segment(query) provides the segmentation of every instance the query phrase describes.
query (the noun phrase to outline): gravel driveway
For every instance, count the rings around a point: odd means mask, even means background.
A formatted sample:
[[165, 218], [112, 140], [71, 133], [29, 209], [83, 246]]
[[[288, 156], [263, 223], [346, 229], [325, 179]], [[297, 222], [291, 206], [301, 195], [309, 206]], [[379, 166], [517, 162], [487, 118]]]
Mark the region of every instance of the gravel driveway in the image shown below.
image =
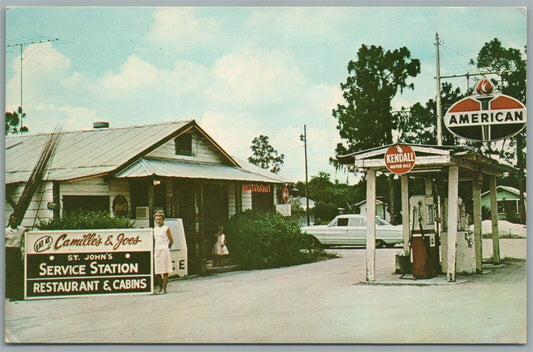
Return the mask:
[[[399, 248], [377, 250], [376, 263], [376, 278], [393, 278], [399, 285], [369, 285], [363, 283], [365, 270], [365, 249], [335, 249], [340, 258], [309, 264], [277, 269], [233, 272], [170, 282], [167, 295], [117, 296], [106, 296], [66, 299], [5, 302], [6, 326], [6, 341], [29, 343], [356, 343], [524, 343], [526, 338], [526, 262], [527, 244], [525, 239], [501, 240], [502, 257], [519, 258], [505, 261], [504, 266], [488, 268], [483, 274], [465, 276], [459, 275], [457, 283], [449, 283], [439, 278], [433, 282], [398, 280], [398, 275], [394, 275], [394, 256]], [[490, 241], [484, 240], [484, 257], [490, 257]]]

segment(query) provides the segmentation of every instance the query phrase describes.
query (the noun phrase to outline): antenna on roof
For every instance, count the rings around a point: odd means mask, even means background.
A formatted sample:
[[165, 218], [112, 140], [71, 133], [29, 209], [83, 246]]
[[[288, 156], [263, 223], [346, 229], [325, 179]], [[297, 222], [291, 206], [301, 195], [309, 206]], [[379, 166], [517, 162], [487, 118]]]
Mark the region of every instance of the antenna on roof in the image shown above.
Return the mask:
[[18, 112], [20, 116], [20, 132], [22, 135], [23, 129], [23, 124], [22, 117], [25, 116], [22, 109], [23, 105], [23, 50], [24, 46], [29, 46], [29, 45], [46, 43], [50, 42], [59, 41], [59, 38], [55, 38], [53, 39], [46, 39], [30, 41], [23, 42], [10, 44], [6, 45], [7, 48], [19, 46], [20, 48], [20, 105], [18, 109]]

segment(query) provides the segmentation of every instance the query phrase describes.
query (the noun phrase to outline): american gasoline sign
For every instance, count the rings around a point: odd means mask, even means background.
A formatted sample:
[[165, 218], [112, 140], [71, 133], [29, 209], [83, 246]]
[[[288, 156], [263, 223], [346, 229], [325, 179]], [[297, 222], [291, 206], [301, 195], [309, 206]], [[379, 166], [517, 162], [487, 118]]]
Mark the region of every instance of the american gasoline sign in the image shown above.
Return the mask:
[[385, 164], [388, 170], [393, 173], [398, 174], [404, 174], [410, 171], [414, 167], [415, 163], [415, 153], [412, 148], [406, 145], [394, 145], [387, 150], [385, 154]]
[[25, 273], [25, 299], [69, 297], [102, 294], [149, 293], [153, 291], [152, 273], [153, 243], [152, 229], [115, 229], [109, 230], [30, 231], [26, 236]]
[[444, 116], [444, 124], [449, 131], [459, 137], [479, 141], [493, 141], [513, 136], [522, 130], [526, 125], [527, 115], [525, 106], [519, 101], [509, 96], [501, 95], [484, 95], [467, 97], [454, 104]]

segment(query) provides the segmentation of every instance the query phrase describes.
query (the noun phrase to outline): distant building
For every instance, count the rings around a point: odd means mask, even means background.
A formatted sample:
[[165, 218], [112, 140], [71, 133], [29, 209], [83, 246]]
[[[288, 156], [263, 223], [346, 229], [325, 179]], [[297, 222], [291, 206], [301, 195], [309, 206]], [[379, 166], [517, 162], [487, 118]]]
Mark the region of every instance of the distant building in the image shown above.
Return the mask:
[[[306, 211], [307, 205], [307, 197], [291, 197], [288, 202], [293, 205], [292, 216], [297, 217], [299, 224], [303, 226], [307, 224], [307, 215]], [[314, 225], [314, 215], [312, 214], [312, 210], [315, 206], [315, 201], [309, 198], [309, 207], [310, 213], [309, 215], [310, 225]]]
[[[154, 226], [152, 216], [156, 210], [163, 210], [168, 218], [182, 218], [189, 250], [189, 267], [193, 273], [199, 260], [209, 256], [216, 228], [234, 214], [250, 209], [274, 211], [275, 205], [281, 202], [281, 190], [287, 181], [276, 175], [248, 163], [238, 161], [221, 148], [194, 120], [189, 120], [119, 128], [110, 128], [105, 124], [95, 125], [93, 130], [66, 132], [62, 134], [55, 157], [45, 177], [46, 183], [34, 196], [21, 224], [32, 227], [43, 221], [77, 210], [98, 211], [130, 217], [140, 227]], [[5, 220], [13, 210], [11, 203], [16, 203], [22, 192], [49, 134], [29, 134], [5, 137], [5, 173], [6, 195]]]
[[[497, 192], [496, 199], [497, 197], [498, 211], [498, 219], [504, 220], [508, 219], [509, 215], [514, 214], [519, 214], [519, 197], [520, 193], [518, 189], [508, 186], [498, 185], [496, 188]], [[488, 191], [481, 194], [481, 206], [490, 209], [490, 192]], [[524, 193], [524, 203], [526, 206], [526, 193]]]
[[[390, 215], [386, 210], [383, 202], [379, 200], [376, 200], [376, 216], [378, 216], [383, 219], [387, 221], [390, 221]], [[362, 214], [360, 215], [366, 216], [367, 210], [367, 202], [368, 201], [364, 200], [356, 204], [355, 203], [356, 213], [358, 214]]]

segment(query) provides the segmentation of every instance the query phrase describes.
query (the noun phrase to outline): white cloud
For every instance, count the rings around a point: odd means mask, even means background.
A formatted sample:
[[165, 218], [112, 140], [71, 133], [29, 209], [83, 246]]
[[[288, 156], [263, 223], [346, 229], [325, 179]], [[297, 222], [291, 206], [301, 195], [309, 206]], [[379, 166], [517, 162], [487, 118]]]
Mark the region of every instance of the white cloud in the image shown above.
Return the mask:
[[262, 49], [254, 50], [248, 50], [235, 53], [231, 53], [217, 60], [213, 67], [213, 76], [223, 88], [215, 93], [217, 100], [225, 101], [230, 100], [244, 105], [267, 104], [273, 104], [295, 100], [301, 91], [306, 81], [305, 77], [292, 54], [275, 50], [266, 50]]
[[253, 138], [261, 134], [265, 134], [260, 127], [260, 121], [245, 113], [230, 113], [206, 111], [198, 122], [201, 127], [212, 137], [217, 141], [223, 149], [232, 155], [239, 158], [244, 159], [251, 155], [250, 146], [252, 142]]
[[159, 73], [157, 68], [149, 63], [143, 60], [136, 55], [131, 55], [120, 68], [119, 73], [108, 73], [101, 79], [97, 83], [97, 90], [103, 95], [109, 98], [117, 97], [134, 92], [140, 89], [146, 89], [155, 84], [158, 83]]
[[218, 28], [217, 22], [211, 19], [196, 17], [197, 9], [182, 7], [177, 7], [173, 8], [162, 8], [154, 11], [154, 23], [148, 35], [149, 40], [160, 45], [167, 47], [172, 47], [178, 50], [188, 48], [192, 46], [202, 46], [215, 39]]
[[32, 108], [29, 114], [32, 118], [27, 125], [31, 133], [45, 131], [49, 131], [56, 126], [60, 126], [65, 131], [88, 129], [92, 129], [92, 123], [98, 119], [98, 115], [96, 111], [83, 107], [79, 107], [68, 105], [57, 106], [53, 104], [40, 104]]
[[[55, 87], [67, 77], [71, 64], [70, 60], [54, 48], [51, 43], [43, 43], [31, 45], [25, 48], [23, 52], [23, 92], [23, 105], [27, 104], [31, 105], [41, 99], [43, 92], [50, 90], [50, 87]], [[20, 105], [21, 83], [21, 73], [20, 56], [17, 56], [12, 63], [13, 77], [6, 84], [6, 106], [15, 108]]]
[[[49, 43], [43, 43], [29, 46], [23, 51], [23, 109], [26, 114], [23, 124], [29, 128], [30, 133], [36, 133], [49, 131], [57, 125], [62, 125], [64, 130], [90, 128], [93, 120], [97, 115], [95, 111], [85, 107], [64, 104], [65, 97], [74, 91], [82, 89], [88, 85], [89, 78], [78, 72], [70, 74], [71, 60], [65, 56]], [[6, 111], [15, 111], [20, 104], [20, 55], [13, 60], [13, 70], [15, 74], [6, 84]]]
[[[53, 74], [57, 74], [70, 68], [71, 63], [70, 59], [65, 56], [53, 47], [52, 43], [43, 43], [37, 44], [30, 45], [23, 50], [23, 62], [24, 74], [32, 76], [32, 75]], [[20, 72], [20, 56], [13, 62], [16, 71]]]

